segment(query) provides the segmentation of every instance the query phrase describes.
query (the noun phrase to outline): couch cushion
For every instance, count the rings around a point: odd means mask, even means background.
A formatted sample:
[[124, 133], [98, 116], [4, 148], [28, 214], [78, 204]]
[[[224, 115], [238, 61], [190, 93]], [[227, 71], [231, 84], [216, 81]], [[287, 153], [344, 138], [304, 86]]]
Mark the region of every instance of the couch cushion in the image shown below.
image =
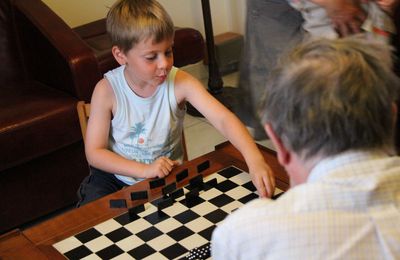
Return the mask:
[[92, 37], [85, 40], [88, 45], [90, 46], [94, 53], [96, 57], [99, 64], [100, 71], [104, 74], [110, 70], [111, 70], [119, 66], [118, 62], [115, 59], [111, 52], [111, 40], [108, 34], [100, 34], [102, 35], [97, 35]]
[[1, 149], [0, 154], [0, 171], [43, 155], [80, 140], [81, 138], [80, 127], [76, 109], [76, 99], [63, 93], [35, 82], [20, 82], [1, 86], [0, 107], [0, 142], [5, 149]]
[[174, 54], [174, 65], [178, 67], [186, 66], [187, 65], [196, 63], [204, 59], [205, 51], [205, 46], [203, 37], [200, 32], [192, 28], [176, 28], [174, 42], [174, 48], [173, 52]]

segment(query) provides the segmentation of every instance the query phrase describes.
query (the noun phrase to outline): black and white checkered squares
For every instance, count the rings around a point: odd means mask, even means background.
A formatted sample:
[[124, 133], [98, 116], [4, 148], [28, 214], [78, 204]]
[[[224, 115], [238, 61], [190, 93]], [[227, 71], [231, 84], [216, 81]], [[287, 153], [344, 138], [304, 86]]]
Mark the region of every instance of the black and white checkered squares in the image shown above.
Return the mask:
[[[195, 259], [207, 258], [211, 255], [209, 251], [212, 232], [225, 217], [233, 211], [249, 201], [258, 197], [256, 190], [251, 181], [249, 174], [235, 167], [230, 167], [203, 178], [199, 178], [193, 181], [191, 185], [186, 186], [180, 196], [175, 198], [165, 196], [150, 203], [144, 205], [145, 210], [139, 213], [126, 213], [95, 226], [74, 236], [68, 238], [53, 245], [58, 251], [70, 259], [178, 259], [182, 258]], [[172, 199], [173, 203], [160, 210], [159, 204], [167, 199]]]

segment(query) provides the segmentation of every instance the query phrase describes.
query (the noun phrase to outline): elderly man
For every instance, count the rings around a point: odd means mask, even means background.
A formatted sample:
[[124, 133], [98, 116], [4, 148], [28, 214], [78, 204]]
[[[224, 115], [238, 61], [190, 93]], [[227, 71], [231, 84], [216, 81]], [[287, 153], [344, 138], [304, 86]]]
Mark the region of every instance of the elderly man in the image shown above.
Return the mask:
[[397, 107], [395, 102], [399, 92], [399, 81], [392, 71], [390, 48], [384, 45], [353, 38], [333, 40], [323, 39], [304, 44], [294, 49], [280, 65], [265, 90], [266, 94], [260, 113], [264, 127], [276, 149], [279, 162], [284, 166], [291, 179], [291, 188], [276, 201], [268, 199], [256, 199], [230, 215], [213, 233], [212, 242], [213, 259], [400, 259], [400, 228], [398, 224], [400, 217], [400, 158], [394, 155], [394, 136]]

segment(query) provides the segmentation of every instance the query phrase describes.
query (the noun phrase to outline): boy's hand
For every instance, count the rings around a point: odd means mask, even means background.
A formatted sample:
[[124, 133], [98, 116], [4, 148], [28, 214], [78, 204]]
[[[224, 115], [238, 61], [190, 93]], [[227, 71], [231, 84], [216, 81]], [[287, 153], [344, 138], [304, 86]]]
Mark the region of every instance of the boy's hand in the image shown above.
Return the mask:
[[269, 197], [269, 198], [273, 196], [275, 188], [275, 180], [271, 169], [270, 168], [266, 163], [262, 163], [253, 168], [249, 166], [249, 172], [253, 183], [255, 187], [256, 187], [260, 197], [265, 198], [265, 197]]
[[160, 157], [151, 164], [147, 165], [146, 170], [145, 168], [144, 174], [146, 178], [153, 178], [157, 177], [162, 178], [168, 175], [172, 171], [173, 167], [179, 165], [179, 161], [174, 161], [166, 157]]

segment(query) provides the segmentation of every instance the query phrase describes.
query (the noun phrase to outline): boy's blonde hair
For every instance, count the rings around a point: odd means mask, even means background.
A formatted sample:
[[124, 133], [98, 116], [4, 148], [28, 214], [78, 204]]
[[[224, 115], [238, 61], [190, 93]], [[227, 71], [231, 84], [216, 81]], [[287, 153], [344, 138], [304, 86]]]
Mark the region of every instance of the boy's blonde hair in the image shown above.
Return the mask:
[[119, 47], [123, 52], [127, 52], [139, 42], [143, 40], [151, 39], [156, 43], [158, 43], [165, 39], [173, 38], [174, 34], [174, 26], [171, 18], [165, 10], [157, 1], [151, 0], [118, 0], [110, 9], [107, 15], [107, 30], [112, 40], [112, 44]]

